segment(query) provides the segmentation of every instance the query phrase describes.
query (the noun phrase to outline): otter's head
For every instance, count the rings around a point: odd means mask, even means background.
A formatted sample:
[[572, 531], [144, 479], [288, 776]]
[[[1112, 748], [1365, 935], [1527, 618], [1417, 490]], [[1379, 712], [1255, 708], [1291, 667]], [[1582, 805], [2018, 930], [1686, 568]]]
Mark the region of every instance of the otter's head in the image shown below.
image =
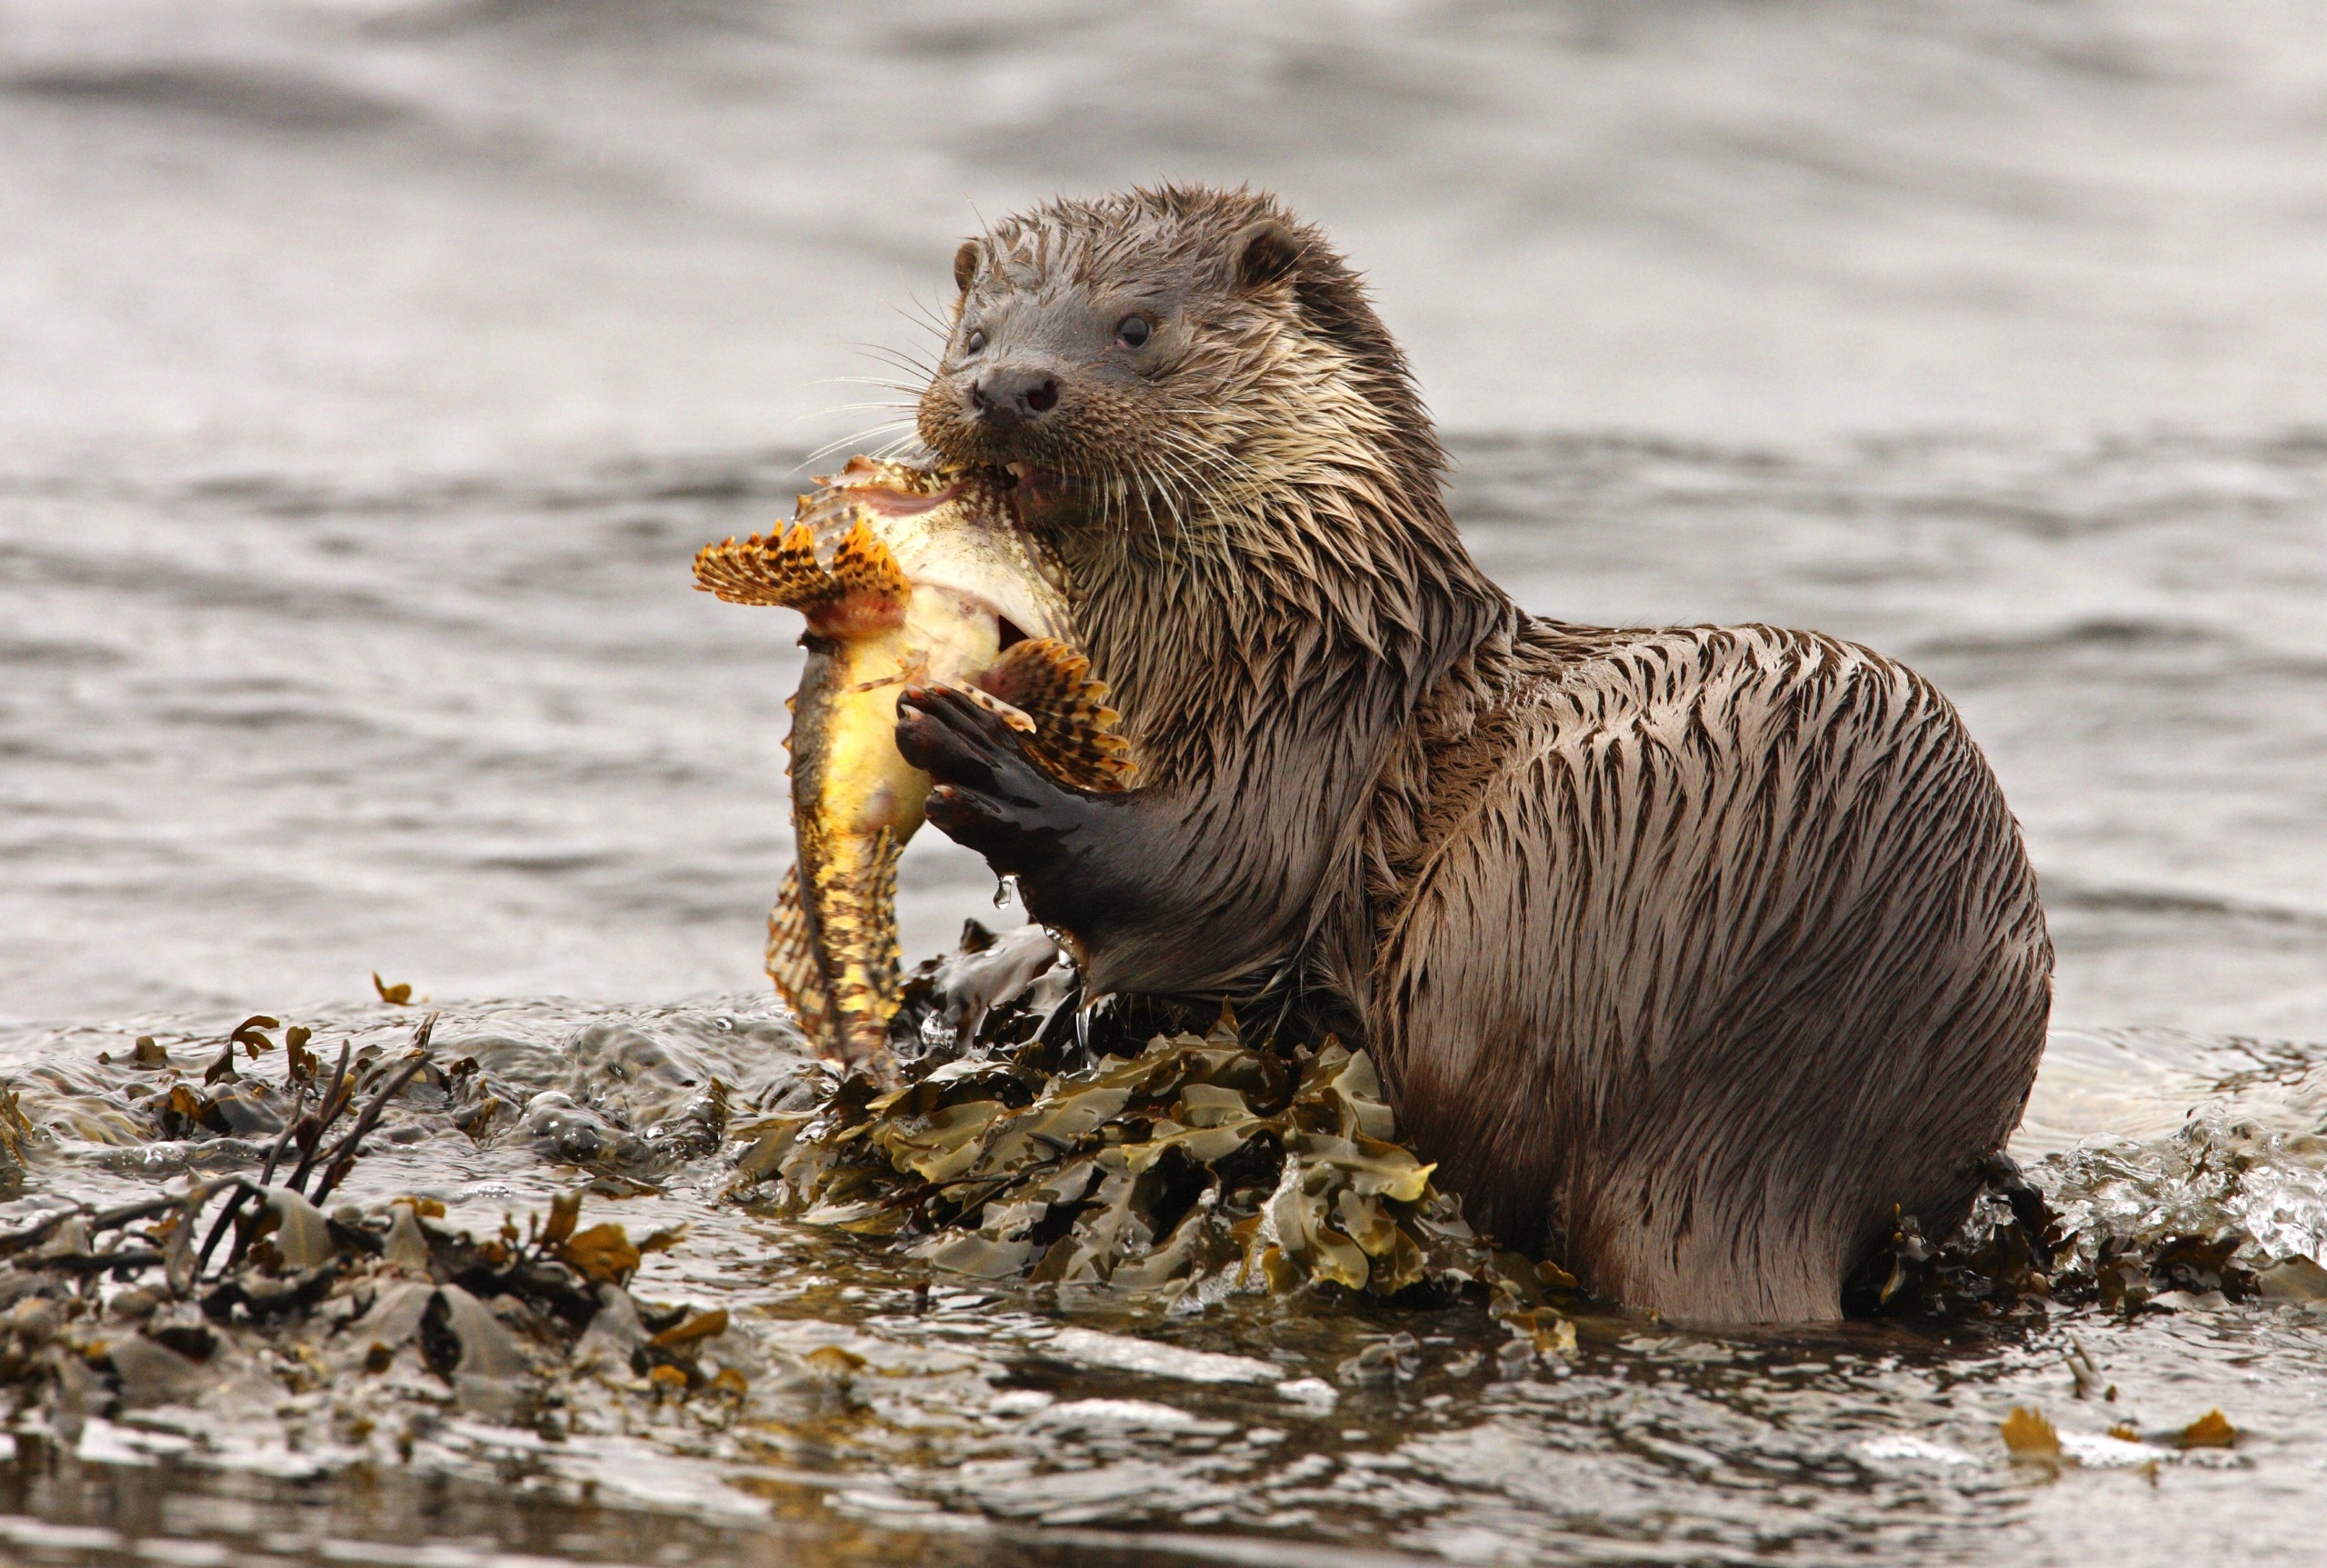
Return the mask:
[[1272, 495], [1355, 479], [1393, 507], [1443, 516], [1437, 485], [1444, 460], [1398, 351], [1366, 300], [1360, 281], [1319, 234], [1263, 193], [1171, 185], [1087, 201], [1056, 201], [1001, 223], [958, 248], [954, 269], [960, 293], [940, 365], [918, 403], [922, 439], [950, 462], [1012, 467], [1029, 503], [1074, 496], [1078, 517], [1162, 533], [1210, 518], [1266, 513]]

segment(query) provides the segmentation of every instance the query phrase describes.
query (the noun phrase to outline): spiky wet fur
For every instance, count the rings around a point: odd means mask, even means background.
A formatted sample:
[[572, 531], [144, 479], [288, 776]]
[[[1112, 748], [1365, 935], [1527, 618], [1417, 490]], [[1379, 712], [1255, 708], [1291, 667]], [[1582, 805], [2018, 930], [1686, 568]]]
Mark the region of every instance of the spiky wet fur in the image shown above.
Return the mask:
[[[1082, 504], [1037, 515], [1071, 574], [1075, 619], [1141, 762], [1145, 827], [1123, 844], [1127, 890], [1079, 933], [1098, 989], [1227, 996], [1362, 1040], [1377, 1053], [1408, 1132], [1505, 1242], [1550, 1253], [1603, 1293], [1681, 1318], [1735, 1321], [1833, 1317], [1844, 1274], [1902, 1206], [1945, 1228], [1976, 1190], [1975, 1166], [2017, 1124], [2042, 1044], [2052, 955], [2015, 824], [1951, 706], [1903, 666], [1832, 639], [1752, 627], [1617, 633], [1530, 620], [1470, 562], [1440, 494], [1445, 461], [1395, 346], [1325, 239], [1261, 194], [1173, 187], [1041, 207], [984, 235], [945, 360], [921, 403], [924, 439], [955, 461], [1024, 462], [1070, 475]], [[1002, 441], [976, 426], [962, 396], [961, 322], [987, 308], [1066, 309], [1157, 283], [1203, 327], [1147, 382], [1066, 386], [1055, 418]], [[1265, 286], [1239, 286], [1238, 238], [1272, 221], [1292, 236], [1298, 264]]]

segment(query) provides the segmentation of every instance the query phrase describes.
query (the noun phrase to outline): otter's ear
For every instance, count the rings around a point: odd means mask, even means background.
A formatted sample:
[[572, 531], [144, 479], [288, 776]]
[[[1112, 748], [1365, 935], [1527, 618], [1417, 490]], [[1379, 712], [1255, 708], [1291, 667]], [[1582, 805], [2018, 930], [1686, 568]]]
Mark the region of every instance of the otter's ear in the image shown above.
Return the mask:
[[1288, 275], [1299, 262], [1302, 246], [1287, 225], [1274, 219], [1262, 219], [1248, 225], [1236, 235], [1233, 247], [1238, 279], [1244, 287], [1256, 289], [1275, 282]]
[[967, 240], [960, 245], [954, 259], [954, 275], [959, 290], [966, 293], [975, 278], [982, 255], [982, 248], [976, 240]]

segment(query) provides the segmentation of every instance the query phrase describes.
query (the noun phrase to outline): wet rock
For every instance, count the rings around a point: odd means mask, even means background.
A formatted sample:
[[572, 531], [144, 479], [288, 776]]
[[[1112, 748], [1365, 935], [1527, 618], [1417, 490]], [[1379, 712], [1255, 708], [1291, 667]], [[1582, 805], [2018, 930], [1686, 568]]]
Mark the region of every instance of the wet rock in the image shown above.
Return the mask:
[[1356, 1354], [1341, 1362], [1336, 1369], [1336, 1377], [1343, 1383], [1362, 1386], [1383, 1387], [1393, 1383], [1399, 1375], [1397, 1356], [1388, 1344], [1375, 1343], [1365, 1347]]
[[936, 1004], [934, 1018], [924, 1022], [915, 1034], [922, 1049], [956, 1049], [974, 1039], [993, 1006], [1024, 994], [1034, 980], [1059, 962], [1060, 949], [1042, 926], [1030, 924], [1002, 934], [979, 950], [961, 953], [941, 964], [933, 978]]
[[56, 1258], [87, 1256], [93, 1252], [89, 1230], [84, 1219], [75, 1214], [60, 1223], [34, 1255], [42, 1258]]
[[1507, 1381], [1520, 1380], [1530, 1376], [1536, 1363], [1537, 1353], [1532, 1340], [1513, 1338], [1497, 1348], [1494, 1358], [1497, 1376]]
[[530, 1368], [520, 1346], [510, 1332], [477, 1298], [455, 1284], [439, 1286], [436, 1302], [423, 1312], [423, 1332], [433, 1323], [441, 1324], [458, 1344], [448, 1369], [471, 1376], [503, 1380], [523, 1376]]
[[2282, 1260], [2254, 1272], [2255, 1293], [2266, 1299], [2278, 1301], [2310, 1302], [2327, 1300], [2327, 1269], [2305, 1256]]
[[225, 1088], [212, 1098], [210, 1109], [233, 1134], [246, 1136], [278, 1133], [284, 1124], [282, 1116], [267, 1103], [263, 1087], [255, 1082], [246, 1080]]
[[509, 1420], [525, 1403], [524, 1381], [532, 1369], [516, 1340], [494, 1314], [468, 1292], [450, 1283], [441, 1286], [423, 1316], [419, 1333], [431, 1368], [447, 1378], [464, 1408], [494, 1420]]
[[46, 1343], [55, 1337], [61, 1324], [61, 1315], [55, 1304], [45, 1298], [36, 1297], [20, 1303], [10, 1316], [9, 1328], [19, 1343], [28, 1349], [35, 1349]]
[[342, 1339], [342, 1363], [350, 1366], [375, 1363], [375, 1353], [394, 1353], [416, 1339], [423, 1318], [434, 1298], [434, 1286], [424, 1283], [396, 1282], [385, 1284], [379, 1290], [369, 1311], [348, 1326]]
[[188, 1402], [198, 1396], [215, 1379], [203, 1364], [144, 1335], [133, 1334], [111, 1344], [107, 1360], [120, 1381], [124, 1405], [135, 1408]]
[[629, 1293], [611, 1285], [599, 1286], [600, 1307], [571, 1353], [577, 1371], [628, 1369], [634, 1352], [649, 1339]]
[[651, 1124], [642, 1135], [644, 1159], [671, 1163], [716, 1152], [723, 1143], [727, 1123], [726, 1094], [716, 1083], [710, 1089], [689, 1098], [672, 1114]]

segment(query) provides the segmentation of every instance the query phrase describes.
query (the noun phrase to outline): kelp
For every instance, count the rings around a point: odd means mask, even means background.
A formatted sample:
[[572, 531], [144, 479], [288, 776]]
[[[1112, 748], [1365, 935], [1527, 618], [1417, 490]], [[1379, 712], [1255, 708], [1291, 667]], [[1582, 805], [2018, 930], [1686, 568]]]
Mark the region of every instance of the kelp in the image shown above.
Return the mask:
[[[228, 1180], [106, 1213], [75, 1213], [41, 1223], [46, 1239], [32, 1246], [23, 1233], [5, 1239], [16, 1252], [0, 1264], [0, 1386], [13, 1391], [18, 1418], [33, 1408], [72, 1417], [197, 1398], [235, 1369], [296, 1393], [327, 1381], [360, 1401], [375, 1378], [384, 1406], [412, 1401], [412, 1377], [436, 1383], [451, 1402], [499, 1420], [525, 1420], [554, 1433], [564, 1379], [580, 1373], [651, 1399], [742, 1394], [744, 1374], [709, 1358], [727, 1314], [645, 1302], [627, 1289], [643, 1255], [677, 1245], [682, 1234], [665, 1231], [634, 1242], [618, 1224], [575, 1227], [580, 1193], [554, 1201], [550, 1214], [482, 1238], [434, 1223], [443, 1209], [427, 1199], [399, 1199], [383, 1217], [344, 1207], [329, 1214], [285, 1184], [268, 1189], [248, 1211], [244, 1238], [213, 1272], [200, 1269], [194, 1245], [205, 1203], [238, 1183]], [[383, 1377], [403, 1363], [405, 1380]]]
[[2327, 1272], [2305, 1257], [2274, 1258], [2238, 1225], [2217, 1225], [2196, 1234], [2158, 1224], [2128, 1232], [2078, 1223], [2085, 1215], [2060, 1213], [2008, 1159], [1996, 1155], [1982, 1170], [1983, 1185], [1962, 1227], [1942, 1239], [1926, 1236], [1916, 1215], [1899, 1213], [1889, 1234], [1845, 1285], [1844, 1306], [1852, 1315], [1916, 1316], [1958, 1319], [2042, 1318], [2052, 1306], [2096, 1305], [2126, 1315], [2182, 1304], [2259, 1300], [2327, 1301]]
[[[1246, 1291], [1281, 1295], [1315, 1287], [1383, 1298], [1483, 1292], [1499, 1315], [1547, 1355], [1572, 1349], [1578, 1283], [1553, 1263], [1532, 1262], [1473, 1232], [1426, 1163], [1403, 1145], [1371, 1058], [1329, 1039], [1313, 1046], [1249, 1040], [1230, 1011], [1203, 1025], [1166, 1004], [1115, 1001], [1086, 1010], [1073, 964], [1029, 934], [1000, 941], [972, 922], [958, 952], [917, 970], [890, 1033], [904, 1086], [826, 1069], [814, 1104], [736, 1129], [749, 1139], [736, 1165], [740, 1191], [790, 1218], [872, 1236], [944, 1271], [992, 1281], [1152, 1292], [1199, 1304]], [[2041, 1317], [2059, 1295], [2111, 1294], [2079, 1261], [2043, 1196], [2008, 1159], [1993, 1157], [1967, 1221], [1947, 1235], [1927, 1236], [1918, 1216], [1903, 1213], [1845, 1287], [1851, 1314], [1980, 1320]], [[2246, 1288], [2222, 1249], [2182, 1241], [2113, 1261], [2120, 1272], [2191, 1288]]]
[[1962, 1224], [1948, 1236], [1927, 1237], [1918, 1215], [1896, 1213], [1891, 1231], [1844, 1285], [1843, 1306], [1850, 1315], [1997, 1319], [2041, 1317], [2055, 1294], [2056, 1222], [2038, 1193], [2010, 1161], [1997, 1155], [1982, 1170], [1982, 1186]]
[[[414, 1404], [415, 1386], [434, 1383], [444, 1399], [500, 1420], [528, 1419], [554, 1435], [569, 1374], [583, 1373], [659, 1402], [689, 1395], [741, 1396], [744, 1373], [708, 1359], [727, 1315], [640, 1301], [627, 1288], [644, 1256], [678, 1245], [684, 1227], [633, 1241], [620, 1224], [579, 1225], [580, 1190], [554, 1199], [547, 1213], [482, 1238], [442, 1225], [443, 1203], [414, 1196], [378, 1208], [330, 1203], [389, 1105], [408, 1087], [430, 1078], [453, 1097], [475, 1064], [440, 1069], [428, 1045], [432, 1014], [402, 1054], [342, 1051], [327, 1074], [298, 1026], [285, 1032], [287, 1102], [255, 1178], [229, 1174], [115, 1207], [61, 1206], [0, 1237], [0, 1388], [13, 1393], [17, 1420], [40, 1410], [56, 1429], [126, 1408], [195, 1401], [223, 1386], [238, 1385], [245, 1400], [329, 1385], [380, 1415]], [[275, 1048], [273, 1018], [252, 1017], [232, 1033], [201, 1090], [180, 1079], [159, 1085], [145, 1110], [162, 1137], [252, 1132], [220, 1111], [227, 1104], [261, 1108], [232, 1067], [237, 1046], [254, 1060]], [[178, 1077], [165, 1050], [143, 1036], [126, 1066]], [[11, 1149], [23, 1134], [20, 1117], [6, 1129]]]
[[[887, 1090], [862, 1073], [835, 1078], [821, 1105], [763, 1122], [738, 1170], [746, 1188], [771, 1181], [774, 1207], [804, 1222], [890, 1238], [902, 1252], [950, 1272], [989, 1280], [1160, 1293], [1204, 1302], [1239, 1292], [1283, 1293], [1316, 1285], [1376, 1296], [1491, 1288], [1498, 1276], [1492, 1252], [1431, 1179], [1433, 1168], [1402, 1144], [1371, 1058], [1332, 1041], [1286, 1051], [1248, 1042], [1227, 1010], [1202, 1034], [1184, 1029], [1138, 1036], [1120, 1019], [1099, 1045], [1057, 1028], [1029, 1029], [1038, 1016], [1014, 1001], [990, 1010], [971, 1049], [906, 1064], [904, 1086]], [[919, 1029], [910, 991], [902, 1035]], [[930, 1017], [931, 996], [923, 987], [917, 1018]]]

